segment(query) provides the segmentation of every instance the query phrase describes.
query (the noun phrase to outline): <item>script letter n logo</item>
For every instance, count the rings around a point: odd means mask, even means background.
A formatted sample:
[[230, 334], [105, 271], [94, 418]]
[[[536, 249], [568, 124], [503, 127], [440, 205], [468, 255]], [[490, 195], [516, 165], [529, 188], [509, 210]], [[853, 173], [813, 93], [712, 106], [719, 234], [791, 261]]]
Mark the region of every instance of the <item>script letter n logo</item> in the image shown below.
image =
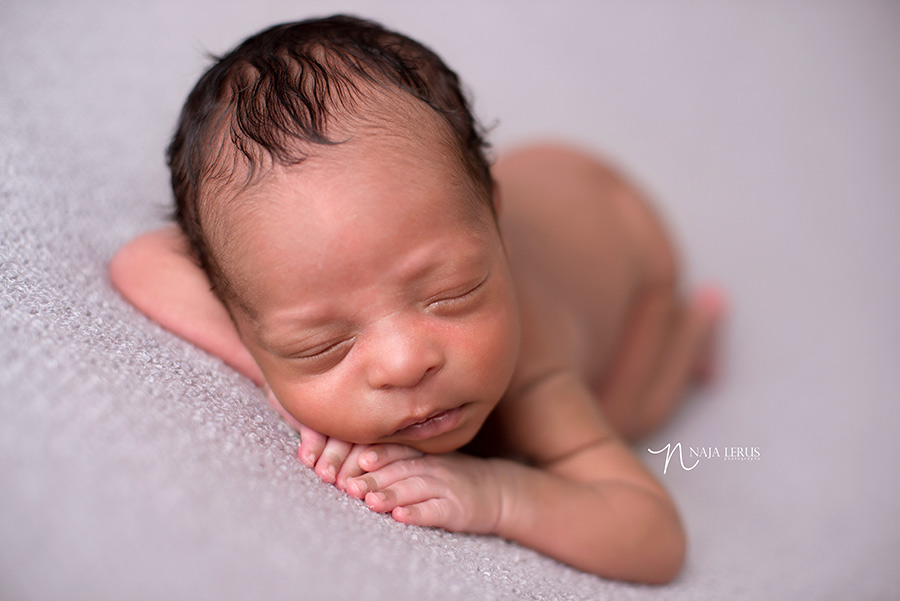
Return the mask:
[[682, 469], [689, 471], [695, 468], [699, 463], [699, 459], [690, 467], [686, 467], [683, 460], [682, 447], [680, 442], [674, 445], [674, 447], [669, 443], [664, 447], [658, 450], [653, 450], [648, 448], [648, 452], [655, 454], [659, 454], [666, 451], [666, 458], [664, 466], [664, 474], [666, 474], [670, 461], [676, 450], [677, 450]]

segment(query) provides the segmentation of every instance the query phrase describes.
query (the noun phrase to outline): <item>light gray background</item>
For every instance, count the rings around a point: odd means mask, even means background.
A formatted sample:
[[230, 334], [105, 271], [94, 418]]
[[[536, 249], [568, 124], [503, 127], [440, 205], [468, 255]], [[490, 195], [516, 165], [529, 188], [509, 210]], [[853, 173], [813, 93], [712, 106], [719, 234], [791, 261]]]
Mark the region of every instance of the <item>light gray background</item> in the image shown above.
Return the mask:
[[[900, 491], [898, 467], [900, 308], [900, 4], [890, 1], [406, 2], [203, 1], [121, 2], [0, 0], [0, 599], [900, 599]], [[604, 154], [631, 172], [653, 194], [681, 241], [693, 281], [718, 281], [732, 298], [721, 376], [716, 387], [693, 396], [672, 424], [635, 450], [673, 491], [692, 537], [689, 559], [677, 582], [662, 588], [625, 585], [582, 574], [502, 540], [402, 527], [315, 480], [294, 458], [296, 439], [279, 423], [249, 382], [136, 313], [109, 286], [104, 264], [125, 240], [162, 222], [169, 198], [163, 152], [181, 102], [206, 63], [203, 52], [222, 52], [265, 25], [340, 11], [373, 17], [432, 45], [465, 79], [498, 150], [529, 139], [564, 138]], [[704, 460], [691, 472], [647, 452], [671, 442], [694, 447], [759, 447], [758, 461]]]

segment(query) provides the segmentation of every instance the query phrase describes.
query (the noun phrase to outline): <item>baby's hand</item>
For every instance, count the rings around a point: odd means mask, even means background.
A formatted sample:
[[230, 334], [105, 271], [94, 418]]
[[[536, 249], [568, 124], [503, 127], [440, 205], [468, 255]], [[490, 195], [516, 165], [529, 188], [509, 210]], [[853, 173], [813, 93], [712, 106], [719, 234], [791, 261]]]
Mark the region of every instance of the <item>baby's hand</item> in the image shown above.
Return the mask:
[[298, 456], [304, 464], [313, 469], [318, 476], [324, 481], [353, 494], [347, 487], [348, 481], [365, 473], [366, 469], [360, 466], [360, 457], [370, 450], [385, 449], [380, 453], [389, 453], [392, 457], [405, 458], [422, 455], [419, 451], [402, 445], [363, 445], [346, 442], [335, 438], [326, 436], [298, 423], [295, 427], [300, 431], [301, 442], [298, 452]]
[[368, 508], [378, 512], [391, 512], [393, 518], [399, 522], [429, 527], [439, 527], [447, 530], [486, 534], [494, 532], [500, 520], [501, 506], [501, 491], [494, 464], [489, 461], [457, 453], [437, 455], [410, 455], [411, 449], [397, 445], [380, 445], [364, 451], [358, 458], [367, 473], [351, 478], [346, 484], [346, 491], [357, 498], [364, 498]]
[[265, 384], [264, 388], [269, 402], [288, 424], [301, 434], [301, 443], [298, 449], [298, 456], [305, 465], [313, 470], [324, 481], [344, 490], [347, 479], [363, 474], [366, 471], [359, 467], [358, 456], [371, 445], [358, 445], [328, 437], [306, 426], [300, 422], [284, 408], [269, 387]]
[[301, 443], [298, 449], [298, 456], [304, 464], [314, 470], [317, 475], [324, 481], [343, 489], [348, 478], [361, 475], [365, 472], [359, 467], [358, 456], [368, 445], [359, 445], [326, 436], [299, 423], [294, 426], [300, 432]]

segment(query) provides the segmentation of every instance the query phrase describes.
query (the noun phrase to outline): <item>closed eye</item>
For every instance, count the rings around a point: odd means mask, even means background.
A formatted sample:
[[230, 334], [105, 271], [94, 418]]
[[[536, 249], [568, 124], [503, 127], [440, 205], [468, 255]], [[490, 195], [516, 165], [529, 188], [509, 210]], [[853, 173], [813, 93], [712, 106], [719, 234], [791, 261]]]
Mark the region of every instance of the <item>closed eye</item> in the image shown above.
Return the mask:
[[486, 276], [475, 285], [471, 287], [465, 288], [460, 292], [452, 291], [443, 296], [437, 298], [427, 303], [429, 309], [435, 309], [442, 312], [446, 310], [452, 310], [456, 308], [461, 308], [466, 306], [467, 302], [474, 299], [483, 288], [489, 278]]
[[348, 352], [355, 338], [352, 337], [319, 345], [295, 354], [291, 357], [303, 361], [313, 361], [342, 356]]

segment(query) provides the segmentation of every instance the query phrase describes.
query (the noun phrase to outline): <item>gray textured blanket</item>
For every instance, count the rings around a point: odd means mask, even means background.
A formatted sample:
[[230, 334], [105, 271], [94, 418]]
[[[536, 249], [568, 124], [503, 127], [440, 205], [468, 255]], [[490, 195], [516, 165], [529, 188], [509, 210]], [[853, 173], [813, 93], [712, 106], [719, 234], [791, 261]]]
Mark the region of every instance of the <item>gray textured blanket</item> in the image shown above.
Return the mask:
[[[0, 1], [0, 599], [411, 599], [900, 599], [900, 491], [896, 437], [900, 420], [900, 202], [900, 69], [900, 4], [876, 1], [751, 3], [481, 2], [256, 2], [36, 2]], [[110, 286], [104, 266], [121, 243], [164, 220], [169, 197], [162, 153], [181, 102], [204, 65], [204, 51], [220, 52], [264, 25], [338, 10], [370, 16], [428, 42], [464, 76], [499, 149], [523, 139], [551, 135], [609, 151], [653, 190], [681, 240], [696, 279], [717, 280], [729, 291], [733, 305], [718, 385], [691, 397], [674, 422], [635, 450], [675, 495], [690, 532], [690, 556], [677, 582], [664, 587], [633, 586], [588, 576], [503, 540], [404, 527], [317, 481], [294, 457], [297, 439], [275, 416], [252, 385], [216, 360], [159, 328], [123, 301]], [[682, 456], [648, 452], [679, 443]]]

